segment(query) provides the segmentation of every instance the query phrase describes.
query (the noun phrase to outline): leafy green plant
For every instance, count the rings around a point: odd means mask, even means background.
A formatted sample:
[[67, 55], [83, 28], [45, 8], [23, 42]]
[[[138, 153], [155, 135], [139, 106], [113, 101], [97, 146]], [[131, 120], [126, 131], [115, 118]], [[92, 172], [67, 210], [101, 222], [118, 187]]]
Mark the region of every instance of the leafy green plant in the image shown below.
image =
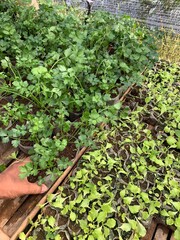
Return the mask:
[[[128, 17], [116, 17], [104, 12], [93, 13], [89, 18], [75, 9], [69, 9], [62, 5], [42, 4], [37, 12], [33, 7], [17, 6], [16, 1], [10, 0], [0, 3], [0, 19], [1, 23], [0, 38], [0, 66], [1, 84], [0, 93], [3, 98], [11, 97], [12, 101], [1, 105], [2, 114], [0, 120], [3, 126], [0, 130], [0, 136], [3, 142], [11, 142], [16, 148], [19, 144], [27, 142], [34, 145], [30, 152], [33, 163], [29, 169], [24, 168], [23, 176], [37, 173], [37, 170], [49, 168], [57, 173], [56, 162], [60, 154], [72, 140], [76, 142], [77, 147], [84, 145], [93, 145], [92, 138], [101, 122], [114, 124], [118, 117], [117, 113], [121, 105], [109, 105], [108, 103], [111, 98], [111, 91], [117, 87], [126, 87], [135, 82], [139, 84], [142, 80], [141, 73], [147, 68], [152, 67], [157, 58], [153, 38], [149, 35], [149, 31]], [[70, 116], [74, 113], [80, 113], [80, 120], [72, 122]], [[65, 168], [68, 164], [62, 161]], [[76, 132], [74, 137], [71, 132]], [[111, 45], [113, 50], [109, 51]]]
[[[176, 77], [179, 69], [176, 65], [172, 66], [165, 65], [161, 70], [155, 71], [153, 75], [151, 70], [146, 80], [146, 84], [138, 90], [138, 94], [131, 94], [131, 101], [135, 101], [139, 102], [139, 96], [144, 97], [143, 106], [138, 106], [132, 111], [129, 110], [129, 114], [121, 114], [123, 117], [116, 121], [116, 126], [107, 127], [104, 131], [97, 132], [96, 139], [97, 148], [85, 154], [76, 171], [64, 187], [59, 187], [59, 193], [49, 195], [47, 205], [53, 209], [57, 209], [60, 218], [64, 215], [71, 222], [77, 225], [80, 230], [78, 234], [68, 232], [69, 228], [68, 223], [63, 230], [67, 231], [69, 238], [76, 239], [111, 239], [115, 238], [122, 239], [141, 239], [146, 233], [146, 228], [149, 227], [152, 217], [159, 216], [167, 224], [175, 227], [175, 239], [179, 240], [179, 211], [180, 207], [179, 200], [180, 196], [179, 183], [179, 154], [178, 150], [168, 146], [165, 141], [167, 137], [166, 132], [166, 128], [170, 128], [172, 120], [172, 113], [179, 109], [179, 88], [177, 92], [177, 81]], [[166, 110], [162, 113], [162, 104], [158, 101], [163, 99], [166, 104]], [[152, 123], [152, 116], [159, 116], [159, 122]], [[169, 94], [173, 96], [173, 105], [167, 101]], [[165, 72], [171, 70], [171, 83]], [[162, 126], [161, 123], [165, 113], [165, 122], [166, 126]], [[41, 219], [49, 218], [42, 212]], [[147, 117], [143, 117], [149, 112], [154, 113]], [[155, 128], [161, 125], [160, 131]], [[46, 233], [46, 229], [42, 227], [42, 231]], [[151, 124], [146, 120], [150, 118]], [[166, 90], [171, 88], [171, 92]], [[128, 100], [125, 105], [129, 103]]]
[[[153, 102], [154, 106], [153, 110], [155, 110], [159, 121], [163, 122], [164, 127], [164, 131], [166, 135], [166, 141], [168, 145], [172, 148], [176, 148], [179, 149], [180, 147], [180, 124], [179, 126], [180, 120], [180, 112], [177, 106], [180, 104], [178, 96], [179, 90], [179, 72], [180, 74], [179, 66], [175, 64], [168, 66], [166, 65], [153, 76], [151, 71], [149, 77], [152, 77], [153, 81], [149, 84], [149, 87], [153, 89], [152, 92], [152, 96], [147, 96], [146, 101], [147, 103]], [[160, 92], [160, 90], [162, 94], [157, 95], [157, 92]], [[158, 83], [159, 79], [159, 78], [163, 80], [159, 82]]]

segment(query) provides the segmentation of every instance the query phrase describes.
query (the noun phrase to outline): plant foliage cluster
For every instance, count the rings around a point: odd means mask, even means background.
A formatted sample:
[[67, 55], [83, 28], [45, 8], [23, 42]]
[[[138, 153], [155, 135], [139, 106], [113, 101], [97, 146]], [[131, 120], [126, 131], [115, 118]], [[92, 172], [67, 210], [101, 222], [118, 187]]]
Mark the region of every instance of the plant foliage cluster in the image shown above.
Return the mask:
[[[128, 17], [119, 18], [103, 12], [95, 12], [88, 19], [86, 15], [59, 5], [52, 5], [41, 4], [37, 12], [33, 7], [19, 6], [12, 0], [0, 2], [0, 20], [1, 24], [0, 35], [0, 95], [1, 99], [0, 134], [1, 139], [4, 143], [11, 142], [14, 147], [18, 147], [20, 143], [33, 142], [33, 149], [29, 152], [33, 161], [24, 168], [22, 177], [29, 175], [36, 175], [39, 169], [48, 169], [56, 174], [63, 166], [61, 158], [59, 161], [59, 153], [63, 151], [71, 140], [75, 142], [77, 147], [92, 144], [90, 138], [96, 130], [98, 124], [102, 122], [106, 123], [110, 122], [113, 124], [117, 117], [117, 112], [120, 105], [111, 106], [107, 103], [111, 98], [111, 94], [116, 87], [129, 85], [134, 82], [140, 83], [142, 78], [141, 73], [145, 68], [151, 67], [156, 58], [155, 48], [153, 39], [145, 28], [141, 28], [137, 23]], [[78, 121], [71, 120], [74, 113], [81, 115]], [[65, 158], [64, 168], [67, 164]]]
[[[55, 214], [50, 216], [43, 211], [36, 222], [31, 224], [35, 229], [33, 234], [28, 239], [36, 239], [41, 228], [41, 234], [48, 239], [60, 239], [64, 237], [68, 239], [83, 239], [94, 240], [117, 239], [126, 240], [130, 239], [137, 240], [144, 236], [153, 216], [155, 215], [161, 217], [166, 224], [175, 227], [174, 239], [180, 239], [180, 191], [179, 187], [180, 175], [179, 176], [180, 162], [179, 144], [180, 134], [180, 120], [179, 107], [180, 103], [179, 96], [180, 92], [179, 77], [180, 68], [176, 65], [169, 66], [165, 65], [159, 69], [149, 72], [145, 85], [137, 91], [129, 96], [124, 107], [124, 111], [120, 111], [120, 119], [114, 127], [108, 128], [97, 135], [97, 144], [98, 148], [85, 154], [81, 163], [76, 172], [70, 179], [69, 183], [64, 186], [59, 188], [60, 193], [49, 195], [47, 204], [49, 208], [56, 210]], [[65, 217], [67, 220], [61, 223]], [[23, 239], [23, 232], [20, 237]], [[130, 107], [133, 111], [128, 110]]]

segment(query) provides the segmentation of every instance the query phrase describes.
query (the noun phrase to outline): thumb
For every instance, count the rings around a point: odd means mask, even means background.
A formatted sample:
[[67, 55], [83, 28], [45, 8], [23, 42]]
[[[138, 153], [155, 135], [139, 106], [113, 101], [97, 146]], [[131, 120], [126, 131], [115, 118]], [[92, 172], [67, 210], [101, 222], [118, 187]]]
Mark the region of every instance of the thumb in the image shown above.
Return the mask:
[[48, 187], [44, 184], [43, 183], [40, 187], [37, 183], [29, 183], [28, 186], [28, 193], [31, 194], [40, 194], [45, 193], [48, 189]]

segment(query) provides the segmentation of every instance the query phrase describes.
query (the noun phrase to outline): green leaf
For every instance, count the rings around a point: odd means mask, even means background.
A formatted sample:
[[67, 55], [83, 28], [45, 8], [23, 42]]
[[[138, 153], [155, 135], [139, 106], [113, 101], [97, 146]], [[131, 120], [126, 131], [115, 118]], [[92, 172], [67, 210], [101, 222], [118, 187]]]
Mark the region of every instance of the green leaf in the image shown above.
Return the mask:
[[26, 236], [24, 232], [21, 232], [19, 235], [19, 239], [22, 240], [26, 240]]
[[148, 212], [147, 211], [143, 211], [142, 214], [142, 218], [143, 220], [147, 220], [150, 216]]
[[94, 240], [94, 239], [93, 235], [89, 235], [88, 238], [88, 240]]
[[38, 66], [40, 67], [36, 67], [31, 70], [31, 71], [33, 75], [38, 77], [46, 73], [47, 73], [47, 68], [42, 66]]
[[176, 136], [180, 138], [180, 130], [176, 129], [175, 132]]
[[137, 227], [137, 221], [129, 219], [128, 218], [128, 222], [130, 223], [132, 229], [135, 230]]
[[116, 222], [115, 219], [111, 218], [109, 218], [106, 223], [105, 225], [109, 227], [110, 228], [114, 228], [116, 226]]
[[59, 65], [58, 67], [60, 71], [65, 72], [66, 71], [66, 67], [63, 65]]
[[180, 138], [179, 138], [177, 143], [176, 144], [178, 149], [180, 149]]
[[47, 200], [50, 204], [51, 203], [55, 196], [55, 194], [50, 194], [47, 196]]
[[123, 198], [124, 198], [126, 193], [126, 189], [124, 189], [120, 191], [120, 197]]
[[129, 206], [129, 208], [130, 212], [134, 214], [139, 212], [141, 208], [139, 205], [132, 205], [134, 206]]
[[64, 54], [67, 58], [68, 57], [71, 55], [72, 51], [72, 49], [71, 48], [67, 48], [64, 52]]
[[88, 232], [88, 225], [87, 220], [82, 220], [84, 219], [80, 220], [79, 219], [79, 223], [82, 230], [86, 233]]
[[180, 227], [180, 215], [179, 217], [175, 219], [175, 225], [177, 228]]
[[105, 221], [107, 217], [107, 213], [103, 211], [102, 211], [98, 214], [97, 219], [98, 224], [99, 223], [102, 222], [106, 222]]
[[8, 138], [10, 137], [3, 137], [2, 142], [4, 143], [8, 143], [10, 139]]
[[55, 236], [55, 240], [62, 240], [61, 236], [59, 234]]
[[167, 225], [171, 225], [169, 226], [174, 225], [174, 220], [171, 218], [167, 218], [166, 221]]
[[4, 69], [8, 68], [9, 64], [9, 58], [7, 59], [8, 58], [1, 60], [1, 65], [3, 69]]
[[113, 105], [115, 109], [119, 110], [121, 108], [122, 104], [123, 103], [119, 102]]
[[105, 240], [105, 238], [102, 231], [102, 227], [98, 227], [100, 228], [96, 228], [92, 233], [93, 237], [98, 240]]
[[141, 189], [137, 186], [133, 184], [130, 183], [128, 186], [128, 188], [131, 192], [137, 194], [135, 193], [140, 193], [141, 191]]
[[179, 240], [180, 238], [180, 229], [176, 229], [174, 233], [174, 236], [175, 240]]
[[55, 218], [52, 216], [51, 215], [48, 219], [48, 222], [51, 227], [54, 227], [56, 219], [55, 221]]
[[112, 208], [111, 203], [111, 202], [107, 203], [104, 203], [101, 207], [101, 208], [104, 212], [109, 213], [115, 212], [116, 211]]
[[[53, 207], [63, 209], [64, 208], [63, 203], [64, 202], [66, 198], [65, 198], [58, 196], [57, 198], [56, 196], [56, 201], [51, 203], [51, 204]], [[50, 196], [54, 197], [51, 195], [50, 195]], [[51, 198], [50, 199], [51, 201]]]
[[164, 209], [160, 212], [162, 216], [168, 217], [169, 216], [168, 212]]
[[142, 198], [145, 203], [149, 203], [150, 202], [149, 195], [145, 192], [141, 192], [141, 194], [140, 194]]
[[19, 175], [20, 179], [23, 179], [28, 176], [28, 172], [23, 172], [25, 173], [20, 173]]
[[0, 164], [0, 173], [4, 171], [6, 169], [6, 165], [4, 164]]
[[162, 105], [161, 108], [161, 114], [164, 114], [162, 113], [167, 112], [167, 108], [168, 108], [166, 105]]
[[75, 221], [77, 217], [75, 213], [73, 211], [72, 213], [71, 211], [70, 216], [71, 221]]
[[146, 97], [145, 100], [146, 104], [150, 102], [152, 99], [152, 97]]
[[131, 231], [131, 225], [128, 223], [123, 223], [120, 227], [120, 229], [124, 230], [123, 231], [127, 232]]
[[135, 152], [136, 154], [136, 149], [134, 147], [130, 146], [130, 152], [134, 154]]
[[13, 147], [17, 148], [19, 146], [20, 140], [12, 140], [11, 142], [13, 146]]
[[167, 143], [171, 146], [175, 144], [176, 144], [177, 140], [172, 136], [170, 136], [166, 138]]
[[179, 212], [180, 210], [180, 202], [172, 202], [172, 204]]
[[146, 234], [146, 230], [144, 226], [137, 220], [137, 229], [139, 236], [144, 237]]
[[171, 129], [167, 126], [164, 128], [164, 131], [167, 133], [169, 133]]
[[88, 221], [93, 222], [91, 221], [95, 221], [93, 220], [96, 219], [98, 215], [98, 212], [93, 206], [89, 212], [88, 216], [87, 217]]
[[123, 70], [127, 73], [129, 72], [129, 68], [127, 64], [123, 62], [122, 63], [121, 61], [120, 66], [122, 69]]
[[88, 208], [89, 206], [89, 202], [91, 201], [87, 198], [88, 199], [84, 199], [80, 205], [82, 208]]
[[131, 203], [133, 199], [133, 197], [124, 197], [123, 200], [124, 203], [128, 205], [131, 204]]
[[104, 236], [107, 238], [110, 234], [110, 229], [108, 227], [104, 226]]

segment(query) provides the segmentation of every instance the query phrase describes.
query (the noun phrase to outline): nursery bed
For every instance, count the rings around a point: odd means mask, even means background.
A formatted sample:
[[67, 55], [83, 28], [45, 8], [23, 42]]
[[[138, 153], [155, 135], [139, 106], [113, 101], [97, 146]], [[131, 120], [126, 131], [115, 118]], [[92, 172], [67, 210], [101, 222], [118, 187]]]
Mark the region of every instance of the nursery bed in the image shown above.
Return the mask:
[[[164, 198], [159, 192], [166, 187], [162, 182], [166, 169], [170, 175], [168, 165], [173, 165], [175, 169], [179, 171], [180, 167], [175, 159], [178, 154], [180, 131], [174, 127], [178, 122], [174, 121], [173, 126], [169, 123], [164, 134], [165, 106], [175, 113], [173, 120], [178, 119], [174, 110], [168, 103], [172, 101], [172, 96], [162, 105], [157, 104], [161, 114], [156, 115], [150, 103], [143, 113], [144, 103], [152, 102], [151, 96], [145, 96], [143, 92], [137, 97], [139, 87], [134, 88], [130, 87], [120, 99], [123, 89], [133, 83], [140, 84], [142, 79], [142, 71], [151, 69], [157, 58], [156, 49], [153, 37], [149, 35], [149, 31], [125, 17], [121, 19], [118, 26], [115, 18], [107, 14], [94, 14], [94, 18], [82, 18], [73, 11], [72, 15], [60, 14], [63, 9], [50, 6], [40, 6], [39, 14], [22, 6], [17, 7], [12, 4], [13, 11], [9, 13], [10, 24], [14, 34], [6, 31], [6, 18], [2, 17], [2, 26], [6, 49], [2, 51], [1, 73], [3, 80], [0, 94], [7, 103], [1, 103], [0, 136], [3, 143], [9, 142], [20, 149], [12, 148], [10, 144], [1, 145], [0, 155], [2, 159], [1, 170], [10, 165], [13, 159], [27, 156], [27, 152], [22, 153], [21, 145], [27, 150], [32, 145], [31, 151], [27, 151], [33, 162], [26, 165], [23, 170], [22, 176], [27, 177], [29, 181], [35, 181], [34, 176], [38, 175], [40, 181], [40, 175], [46, 174], [45, 182], [49, 189], [44, 195], [26, 196], [12, 200], [0, 200], [0, 240], [33, 239], [27, 237], [32, 235], [39, 240], [50, 239], [58, 239], [69, 240], [76, 236], [80, 239], [116, 240], [122, 234], [122, 240], [132, 240], [143, 237], [150, 225], [151, 219], [160, 208], [159, 202], [163, 203]], [[146, 240], [160, 239], [162, 234], [169, 240], [172, 234], [172, 230], [167, 230], [158, 221], [150, 231], [154, 233]], [[172, 145], [173, 149], [169, 157], [164, 160], [161, 149], [168, 144]], [[89, 157], [84, 155], [82, 161], [78, 161], [88, 148], [83, 146], [100, 146], [100, 152], [93, 155], [94, 148], [88, 151]], [[0, 4], [6, 17], [10, 5]], [[171, 208], [179, 210], [179, 204], [173, 200]], [[158, 152], [154, 155], [153, 147], [157, 139]], [[156, 184], [154, 175], [148, 173], [157, 172], [158, 176]], [[163, 221], [173, 226], [173, 219], [169, 218], [168, 221]], [[127, 122], [130, 112], [138, 115], [132, 115], [131, 121]], [[162, 216], [168, 216], [168, 209], [164, 209]], [[104, 30], [102, 22], [103, 17], [107, 24]], [[76, 122], [70, 118], [72, 114], [76, 115]], [[72, 159], [73, 165], [69, 166], [68, 160]], [[100, 41], [107, 38], [107, 42], [103, 40], [102, 44], [98, 45]], [[142, 216], [134, 216], [142, 211]], [[18, 44], [19, 50], [14, 52]], [[24, 46], [28, 46], [28, 54]], [[116, 102], [124, 100], [124, 104]], [[67, 221], [64, 225], [63, 216]], [[149, 148], [153, 154], [149, 155]], [[150, 198], [154, 194], [155, 200]], [[75, 201], [70, 205], [68, 201]], [[125, 222], [126, 217], [130, 223]], [[26, 22], [23, 16], [27, 16]], [[95, 30], [97, 34], [91, 34]], [[170, 73], [166, 73], [167, 79]], [[101, 207], [101, 211], [95, 207]], [[41, 236], [37, 236], [38, 230]], [[142, 160], [137, 163], [136, 159]], [[163, 142], [160, 135], [164, 137]], [[152, 190], [150, 195], [148, 189]], [[175, 96], [178, 90], [174, 91]]]
[[[129, 108], [132, 115], [123, 115], [123, 111], [120, 112], [122, 117], [115, 128], [106, 125], [102, 136], [97, 137], [97, 144], [100, 148], [88, 152], [79, 163], [76, 174], [69, 181], [55, 198], [51, 197], [48, 201], [47, 206], [51, 208], [47, 211], [45, 206], [39, 219], [36, 223], [39, 226], [34, 228], [30, 235], [35, 236], [41, 230], [41, 236], [46, 236], [48, 224], [44, 227], [42, 222], [49, 217], [52, 217], [63, 234], [68, 233], [63, 239], [73, 239], [71, 227], [74, 221], [77, 225], [88, 221], [89, 223], [98, 221], [103, 224], [107, 224], [109, 217], [111, 222], [108, 239], [118, 239], [118, 235], [117, 228], [126, 227], [128, 223], [124, 223], [119, 212], [120, 207], [125, 205], [129, 206], [125, 200], [130, 201], [129, 196], [134, 196], [139, 191], [145, 192], [147, 197], [157, 196], [156, 203], [165, 203], [163, 196], [158, 194], [159, 191], [153, 192], [156, 186], [155, 179], [159, 179], [159, 186], [163, 181], [165, 166], [167, 170], [170, 164], [174, 167], [165, 154], [168, 150], [169, 156], [173, 159], [175, 163], [179, 156], [179, 151], [174, 145], [172, 150], [167, 144], [168, 135], [164, 132], [165, 124], [170, 127], [171, 122], [165, 122], [168, 118], [168, 114], [162, 111], [161, 116], [157, 116], [158, 110], [154, 107], [153, 103], [161, 109], [161, 105], [158, 105], [156, 101], [157, 93], [153, 97], [144, 84], [144, 88], [135, 87], [126, 98], [123, 104], [123, 109]], [[140, 225], [143, 232], [141, 236], [145, 235], [145, 228], [149, 229], [143, 240], [174, 240], [173, 228], [167, 227], [163, 224], [166, 223], [173, 226], [164, 216], [169, 209], [166, 205], [158, 206], [155, 212], [151, 205], [151, 211], [154, 211], [148, 217], [140, 218], [144, 226]], [[97, 216], [91, 218], [91, 211], [95, 205], [104, 206], [112, 202], [110, 215], [101, 220], [97, 212], [99, 210], [93, 210]], [[143, 171], [144, 165], [149, 169], [148, 174], [142, 177], [138, 174], [138, 178], [132, 174], [130, 176], [126, 173], [133, 172], [136, 163], [139, 166], [138, 158], [143, 160], [142, 156], [144, 156], [146, 161], [143, 161], [139, 171]], [[142, 210], [146, 215], [150, 200], [143, 197], [144, 203], [142, 203], [142, 198], [136, 195], [136, 201], [140, 201]], [[121, 236], [123, 240], [136, 239], [135, 232], [125, 229]], [[153, 158], [149, 162], [149, 153], [153, 148], [153, 143], [159, 147], [158, 155], [155, 163]], [[141, 211], [139, 205], [130, 205], [138, 208], [138, 212], [135, 208], [126, 213], [127, 218], [134, 220], [132, 214], [136, 214]], [[171, 83], [172, 92], [175, 91], [174, 102], [177, 103], [178, 82]], [[161, 89], [162, 93], [168, 98], [166, 93], [170, 87], [167, 85], [170, 73], [166, 72], [168, 78]], [[81, 225], [75, 235], [81, 237], [77, 239], [85, 239], [83, 226]], [[158, 80], [155, 86], [150, 85], [149, 88], [158, 91], [160, 78], [157, 76]], [[65, 215], [68, 220], [63, 226], [59, 222]], [[149, 222], [153, 216], [157, 215], [161, 220]], [[63, 205], [59, 199], [65, 199], [69, 199]], [[90, 190], [95, 189], [96, 195], [92, 196]], [[129, 191], [126, 198], [123, 194], [125, 190]], [[51, 215], [50, 210], [56, 210], [55, 215]], [[151, 173], [156, 170], [157, 178]], [[86, 197], [82, 194], [83, 188], [86, 193]], [[172, 105], [168, 103], [167, 106], [171, 110]], [[97, 229], [97, 225], [93, 225], [93, 229]], [[89, 234], [94, 234], [96, 230], [93, 233], [91, 229]], [[149, 103], [152, 97], [154, 102]], [[155, 79], [150, 83], [155, 84]], [[150, 146], [146, 152], [146, 146]], [[155, 71], [160, 67], [157, 65]], [[176, 240], [177, 238], [177, 232], [175, 232]], [[172, 71], [172, 67], [167, 69]], [[161, 141], [156, 141], [156, 139], [161, 139]], [[164, 159], [169, 162], [164, 163]], [[121, 211], [126, 211], [124, 207]], [[45, 239], [38, 237], [39, 240]], [[108, 185], [108, 191], [105, 190]], [[150, 143], [150, 145], [143, 145], [145, 144]], [[164, 98], [162, 101], [166, 103]], [[100, 207], [105, 211], [105, 208]], [[74, 215], [69, 213], [74, 212]], [[102, 235], [105, 232], [101, 231]], [[173, 206], [170, 207], [174, 210]], [[134, 195], [133, 191], [136, 191]], [[162, 215], [158, 214], [162, 212]], [[98, 196], [102, 199], [101, 201]], [[138, 204], [138, 202], [133, 203]]]
[[[81, 157], [86, 151], [88, 147], [83, 147], [78, 153], [77, 151], [75, 158], [71, 161], [73, 161], [73, 165], [68, 167], [63, 173], [55, 182], [47, 181], [46, 184], [49, 188], [49, 190], [47, 193], [38, 195], [29, 195], [22, 197], [10, 200], [0, 200], [0, 240], [13, 240], [17, 239], [19, 234], [26, 228], [29, 223], [29, 220], [34, 218], [40, 209], [40, 205], [46, 201], [48, 194], [52, 193], [61, 185], [68, 180], [69, 175], [71, 175], [72, 171], [75, 167], [78, 161]], [[17, 151], [17, 149], [13, 148], [11, 144], [1, 144], [1, 149], [0, 154], [2, 159], [1, 164], [5, 164], [6, 166], [10, 165], [12, 161], [10, 157], [13, 152]], [[132, 89], [134, 84], [127, 89], [119, 100], [120, 101], [124, 101], [126, 96]], [[68, 154], [69, 156], [73, 155], [75, 150], [70, 146]], [[24, 156], [24, 152], [23, 155], [20, 150], [20, 156]], [[104, 124], [100, 125], [104, 127]]]
[[[23, 197], [12, 200], [0, 200], [0, 210], [1, 214], [0, 219], [0, 239], [4, 240], [9, 239], [13, 240], [17, 239], [20, 232], [24, 231], [29, 222], [29, 219], [33, 219], [37, 214], [40, 208], [37, 205], [42, 204], [46, 201], [48, 193], [53, 193], [57, 188], [60, 185], [68, 180], [68, 176], [72, 171], [73, 167], [75, 166], [79, 159], [88, 148], [83, 148], [75, 157], [73, 166], [69, 167], [65, 170], [63, 174], [55, 183], [56, 184], [49, 183], [50, 190], [44, 195], [28, 196]], [[148, 231], [146, 236], [141, 240], [174, 240], [173, 231], [161, 223], [163, 222], [153, 220], [150, 226], [151, 227], [147, 226], [149, 230]], [[133, 92], [131, 88], [129, 88], [120, 100], [124, 100], [125, 97], [124, 107], [128, 106], [133, 111], [136, 107], [137, 102], [140, 107], [145, 103], [137, 95], [139, 88], [133, 88]], [[153, 123], [152, 116], [142, 116], [141, 120], [145, 123], [147, 128], [152, 131], [152, 135], [154, 131], [158, 133], [161, 130], [161, 125], [157, 122]], [[7, 144], [2, 146], [1, 150], [1, 154], [4, 160], [15, 150], [9, 145]], [[131, 100], [135, 98], [135, 103]], [[130, 90], [131, 94], [127, 95]], [[9, 159], [6, 163], [10, 163]]]
[[[34, 195], [29, 195], [14, 199], [0, 200], [0, 240], [4, 240], [9, 239], [13, 240], [18, 238], [19, 233], [25, 229], [29, 222], [29, 219], [32, 219], [38, 212], [40, 208], [39, 205], [45, 202], [48, 194], [52, 193], [60, 185], [64, 183], [67, 179], [69, 175], [79, 159], [86, 150], [84, 146], [76, 155], [73, 160], [73, 165], [67, 168], [59, 178], [55, 182], [47, 181], [46, 184], [49, 188], [48, 192], [44, 194]], [[11, 155], [15, 150], [8, 144], [1, 144], [1, 157], [3, 162], [10, 163], [10, 160], [7, 161], [7, 157]], [[74, 149], [71, 149], [73, 153]]]

